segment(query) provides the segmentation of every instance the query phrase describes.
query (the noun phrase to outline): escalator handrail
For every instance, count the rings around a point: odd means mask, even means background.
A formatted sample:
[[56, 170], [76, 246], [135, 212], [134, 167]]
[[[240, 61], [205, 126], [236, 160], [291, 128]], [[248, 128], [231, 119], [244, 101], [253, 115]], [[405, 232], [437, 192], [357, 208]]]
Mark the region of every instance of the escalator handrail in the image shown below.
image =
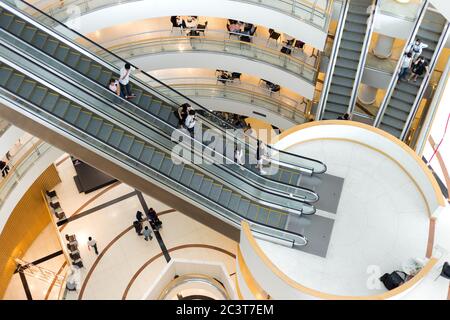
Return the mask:
[[[258, 232], [270, 237], [280, 239], [284, 241], [291, 242], [291, 247], [296, 246], [295, 238], [299, 238], [303, 240], [302, 245], [306, 245], [308, 242], [307, 238], [301, 234], [286, 230], [277, 227], [265, 225], [253, 220], [250, 220], [218, 204], [189, 188], [171, 179], [170, 182], [178, 185], [183, 189], [189, 192], [195, 192], [196, 196], [203, 198], [207, 201], [211, 202], [221, 208], [220, 212], [209, 206], [201, 205], [209, 210], [214, 211], [222, 218], [231, 221], [232, 224], [240, 226], [239, 222], [234, 221], [231, 217], [221, 214], [224, 210], [233, 216], [248, 221], [250, 225], [255, 225], [259, 230], [251, 230], [254, 232]], [[0, 100], [3, 99], [16, 106], [21, 109], [24, 109], [23, 105], [28, 105], [35, 109], [41, 109], [30, 102], [20, 97], [3, 87], [0, 87], [0, 92], [8, 93], [0, 95]], [[130, 161], [126, 162], [113, 155], [113, 153], [119, 153], [126, 156], [131, 162], [135, 162], [146, 168], [146, 171], [151, 171], [169, 180], [169, 179], [150, 166], [145, 165], [126, 155], [121, 150], [112, 150], [115, 152], [106, 152], [109, 157], [118, 161], [129, 168], [130, 164]], [[90, 149], [100, 149], [92, 144], [90, 144], [76, 136], [65, 127], [59, 126], [59, 130], [64, 131], [67, 135], [71, 136], [80, 141], [82, 145], [90, 145]], [[293, 239], [285, 239], [278, 235], [272, 235], [263, 229], [275, 230], [278, 232], [290, 235]], [[106, 147], [100, 151], [105, 154], [105, 149], [111, 149], [111, 147], [102, 141], [90, 135], [83, 133], [84, 135]], [[72, 127], [72, 130], [79, 132], [81, 131], [77, 128], [73, 127], [73, 125], [66, 123], [52, 115], [50, 117], [67, 127]], [[53, 127], [55, 123], [44, 117], [35, 114], [36, 117], [47, 123]], [[172, 189], [172, 187], [159, 178], [156, 183]], [[143, 174], [141, 170], [133, 169], [140, 172]], [[27, 108], [28, 112], [34, 112]], [[7, 94], [12, 97], [9, 99]], [[45, 111], [46, 115], [49, 112]]]
[[[131, 127], [121, 119], [113, 118], [109, 115], [105, 114], [103, 109], [103, 111], [91, 106], [90, 103], [83, 100], [83, 103], [77, 102], [81, 105], [118, 126], [124, 128], [131, 133], [144, 140], [151, 140], [162, 150], [166, 153], [170, 154], [171, 150], [166, 148], [168, 147], [156, 141], [145, 134], [136, 129]], [[269, 206], [277, 210], [285, 211], [291, 214], [296, 214], [296, 211], [300, 211], [302, 214], [304, 209], [296, 209], [280, 205], [271, 201], [267, 201], [250, 194], [246, 193], [246, 197], [259, 204], [265, 206]], [[71, 80], [64, 77], [54, 69], [50, 70], [46, 67], [42, 66], [39, 61], [33, 61], [29, 56], [25, 56], [16, 52], [15, 54], [35, 65], [39, 65], [40, 68], [47, 68], [46, 72], [49, 73], [65, 82], [66, 82], [75, 87], [79, 86]], [[104, 101], [104, 97], [100, 97], [107, 106], [119, 113], [123, 114], [127, 117], [131, 117], [142, 126], [160, 135], [163, 134], [158, 130], [149, 126], [140, 119], [136, 120], [137, 116], [128, 114], [110, 102], [105, 103]], [[81, 101], [79, 97], [73, 96], [62, 89], [52, 85], [52, 88], [64, 96], [65, 95], [69, 95], [71, 100], [76, 101]], [[254, 188], [282, 198], [287, 198], [287, 196], [279, 192], [278, 193], [263, 189], [256, 185], [253, 185]], [[79, 90], [85, 95], [92, 96], [95, 100], [99, 100], [90, 90]], [[302, 199], [295, 198], [295, 201], [302, 203], [311, 207], [314, 213], [315, 211], [315, 207]], [[240, 189], [237, 185], [233, 184], [233, 187], [229, 186], [231, 189], [240, 190], [236, 192], [245, 192], [245, 190]], [[29, 71], [20, 71], [26, 73], [33, 74], [37, 79], [41, 76]], [[197, 169], [208, 176], [204, 168], [198, 167]], [[226, 184], [225, 180], [221, 177], [216, 179]], [[21, 68], [14, 63], [15, 69]], [[194, 151], [190, 148], [190, 152], [196, 152], [194, 147]], [[9, 64], [13, 64], [10, 61]], [[65, 94], [61, 93], [64, 91]], [[44, 85], [49, 86], [49, 84]]]
[[403, 62], [405, 58], [404, 54], [408, 46], [413, 43], [419, 29], [420, 29], [421, 23], [427, 11], [429, 4], [429, 0], [423, 0], [423, 3], [416, 18], [414, 26], [401, 52], [401, 56], [398, 60], [397, 64], [395, 68], [390, 81], [383, 98], [378, 111], [373, 125], [376, 127], [379, 127], [383, 118], [385, 112], [388, 106], [392, 96], [395, 90], [398, 80], [398, 75], [400, 71]]
[[[60, 26], [74, 33], [79, 37], [113, 56], [117, 59], [125, 63], [129, 63], [129, 62], [90, 39], [44, 12], [40, 9], [29, 3], [23, 0], [14, 0], [16, 2], [19, 1], [29, 7], [51, 20]], [[187, 101], [192, 103], [208, 113], [220, 123], [227, 125], [230, 129], [239, 130], [236, 126], [225, 121], [213, 113], [208, 109], [195, 101], [184, 95], [175, 89], [149, 74], [141, 69], [142, 74], [170, 90], [180, 96]], [[319, 172], [314, 172], [313, 168], [308, 170], [318, 174], [326, 172], [326, 165], [320, 161], [310, 158], [298, 155], [285, 151], [277, 149], [267, 143], [267, 147], [278, 153], [285, 154], [292, 157], [302, 159], [320, 164], [324, 169]], [[294, 168], [297, 166], [292, 163], [284, 163], [280, 162], [287, 167]], [[150, 88], [147, 84], [134, 77], [132, 77], [147, 88]], [[112, 65], [103, 59], [100, 59], [103, 61], [117, 70], [117, 67]], [[256, 142], [257, 139], [250, 135], [246, 135], [251, 139]], [[11, 5], [6, 3], [11, 0], [6, 0], [3, 2], [10, 8]], [[56, 31], [61, 36], [67, 39], [66, 35]], [[213, 123], [219, 130], [223, 131], [223, 129]], [[20, 10], [21, 13], [27, 16], [29, 15]], [[170, 99], [175, 105], [178, 105], [178, 103]], [[130, 63], [133, 67], [138, 68], [138, 67]], [[12, 7], [17, 11], [18, 7]], [[157, 90], [151, 88], [152, 92]], [[71, 39], [68, 40], [73, 43]], [[303, 171], [305, 170], [297, 169]]]
[[[305, 187], [291, 185], [283, 182], [274, 180], [258, 175], [244, 166], [242, 167], [252, 175], [256, 176], [255, 182], [250, 183], [254, 188], [282, 197], [292, 199], [291, 193], [295, 194], [294, 199], [307, 204], [318, 201], [319, 197], [316, 192]], [[84, 83], [77, 83], [69, 79], [65, 79], [64, 81], [69, 81], [74, 85], [84, 87], [86, 92], [93, 96], [95, 95], [96, 99], [101, 99], [105, 103], [111, 106], [111, 108], [124, 115], [132, 117], [138, 121], [143, 125], [153, 127], [152, 123], [142, 123], [146, 120], [142, 116], [132, 111], [126, 112], [107, 97], [94, 91]], [[105, 90], [105, 95], [109, 94], [115, 98], [117, 97], [113, 93], [89, 78], [73, 69], [69, 66], [64, 64], [58, 60], [50, 57], [54, 61], [54, 65], [46, 65], [45, 67], [49, 72], [54, 73], [60, 71], [59, 66], [70, 69], [72, 71], [77, 73], [81, 77], [92, 83], [101, 90]], [[128, 104], [134, 109], [139, 110], [139, 112], [144, 113], [163, 126], [175, 130], [178, 129], [169, 123], [163, 121], [146, 110], [142, 109], [126, 100], [121, 99], [121, 104]], [[304, 195], [298, 195], [295, 191], [296, 189], [300, 190], [305, 194], [309, 194], [314, 195], [315, 199], [309, 199]], [[225, 168], [225, 171], [239, 179], [243, 178], [232, 170]], [[224, 154], [220, 154], [220, 157], [233, 163], [233, 159], [229, 158]], [[267, 180], [273, 187], [260, 182], [256, 179]], [[163, 131], [157, 133], [163, 135], [170, 140], [170, 137]], [[277, 190], [276, 187], [278, 185], [289, 190]], [[208, 150], [213, 151], [208, 145], [202, 145]], [[17, 41], [22, 42], [28, 49], [28, 44], [19, 39]], [[188, 135], [183, 133], [188, 139], [193, 139]], [[24, 51], [26, 47], [17, 49], [18, 50]], [[30, 57], [24, 57], [24, 59], [30, 60]], [[105, 111], [97, 110], [97, 112], [103, 113]], [[33, 47], [32, 50], [41, 51]], [[41, 54], [48, 56], [45, 52], [42, 52]], [[15, 36], [11, 34], [10, 36], [16, 39]], [[288, 198], [286, 192], [290, 193]], [[197, 140], [193, 140], [191, 141], [198, 142]], [[154, 132], [157, 128], [153, 130]]]

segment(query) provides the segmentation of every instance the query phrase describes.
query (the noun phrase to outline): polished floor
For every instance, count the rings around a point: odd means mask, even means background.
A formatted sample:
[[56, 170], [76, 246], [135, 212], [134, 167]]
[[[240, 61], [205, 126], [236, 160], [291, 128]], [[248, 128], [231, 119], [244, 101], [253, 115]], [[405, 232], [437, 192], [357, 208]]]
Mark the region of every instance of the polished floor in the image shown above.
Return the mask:
[[424, 200], [413, 182], [407, 174], [403, 172], [397, 164], [383, 155], [362, 145], [346, 141], [332, 141], [326, 140], [305, 142], [289, 148], [290, 152], [299, 152], [306, 156], [318, 159], [327, 164], [329, 174], [344, 178], [344, 183], [340, 201], [336, 214], [332, 214], [319, 210], [316, 214], [334, 220], [329, 247], [325, 258], [299, 251], [277, 246], [267, 242], [259, 241], [274, 263], [291, 278], [308, 287], [328, 293], [343, 295], [371, 295], [387, 291], [377, 278], [384, 273], [403, 268], [401, 264], [410, 258], [424, 258], [427, 250], [429, 218]]

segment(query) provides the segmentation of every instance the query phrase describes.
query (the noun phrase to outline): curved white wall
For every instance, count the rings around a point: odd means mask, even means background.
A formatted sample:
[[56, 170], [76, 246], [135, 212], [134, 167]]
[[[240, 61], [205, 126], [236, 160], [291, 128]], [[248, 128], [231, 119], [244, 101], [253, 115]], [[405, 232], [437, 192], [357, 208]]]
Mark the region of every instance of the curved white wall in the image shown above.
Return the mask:
[[225, 0], [164, 0], [166, 1], [155, 0], [151, 1], [147, 0], [115, 5], [102, 9], [97, 10], [83, 15], [71, 26], [78, 26], [81, 33], [85, 34], [116, 25], [144, 19], [176, 15], [193, 15], [211, 17], [224, 17], [261, 25], [289, 34], [322, 51], [326, 41], [327, 33], [295, 17], [270, 8], [246, 2]]
[[132, 63], [147, 71], [176, 68], [201, 68], [231, 70], [255, 76], [263, 79], [267, 79], [300, 94], [307, 99], [313, 99], [315, 86], [292, 73], [287, 72], [283, 69], [257, 60], [251, 60], [238, 55], [231, 55], [219, 53], [199, 52], [165, 52], [156, 54], [146, 55], [132, 59], [127, 59]]
[[0, 233], [1, 233], [11, 213], [25, 193], [38, 177], [53, 163], [61, 156], [64, 152], [54, 147], [52, 147], [44, 153], [34, 162], [33, 166], [28, 169], [21, 177], [20, 182], [15, 186], [11, 192], [7, 197], [1, 206], [0, 223]]
[[349, 139], [353, 141], [363, 143], [379, 150], [385, 153], [397, 161], [409, 174], [415, 181], [423, 193], [427, 202], [431, 215], [442, 209], [441, 205], [443, 198], [441, 193], [439, 200], [433, 185], [429, 178], [430, 172], [425, 172], [423, 168], [410, 153], [406, 150], [407, 146], [403, 147], [394, 141], [395, 137], [389, 138], [380, 129], [380, 133], [355, 125], [334, 124], [332, 121], [321, 125], [315, 125], [296, 131], [280, 140], [275, 146], [282, 150], [301, 142], [313, 139], [328, 138], [334, 138]]

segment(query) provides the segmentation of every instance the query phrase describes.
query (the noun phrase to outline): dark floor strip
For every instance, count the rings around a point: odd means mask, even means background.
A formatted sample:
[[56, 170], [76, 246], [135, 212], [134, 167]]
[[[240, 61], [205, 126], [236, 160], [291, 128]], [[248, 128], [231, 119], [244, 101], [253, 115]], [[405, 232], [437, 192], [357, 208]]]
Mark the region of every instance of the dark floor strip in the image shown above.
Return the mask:
[[[29, 264], [36, 265], [40, 264], [44, 262], [52, 259], [63, 254], [63, 251], [61, 250], [56, 252], [55, 252], [46, 256], [36, 260]], [[15, 273], [17, 273], [19, 269], [20, 268], [25, 269], [29, 266], [25, 265], [19, 265], [14, 272]]]
[[136, 195], [136, 191], [133, 191], [129, 193], [112, 200], [80, 213], [69, 218], [63, 221], [59, 221], [57, 225], [59, 226], [86, 216], [93, 213], [108, 207], [122, 201], [132, 197]]
[[[168, 263], [171, 259], [171, 258], [162, 238], [160, 233], [158, 232], [160, 231], [154, 231], [155, 236], [158, 241], [159, 244], [166, 260]], [[140, 191], [136, 190], [136, 193], [139, 200], [146, 215], [147, 215], [148, 211], [148, 205], [147, 205], [143, 195]]]
[[25, 274], [21, 272], [19, 272], [19, 274], [25, 293], [28, 300], [33, 300], [29, 286], [27, 281], [26, 278]]

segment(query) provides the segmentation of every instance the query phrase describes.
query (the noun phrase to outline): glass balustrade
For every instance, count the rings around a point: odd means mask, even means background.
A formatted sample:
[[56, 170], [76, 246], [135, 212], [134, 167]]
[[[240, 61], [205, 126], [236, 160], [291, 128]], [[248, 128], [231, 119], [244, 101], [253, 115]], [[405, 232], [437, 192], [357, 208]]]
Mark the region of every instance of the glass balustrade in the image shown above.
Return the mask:
[[2, 206], [5, 200], [9, 195], [17, 184], [20, 183], [21, 179], [26, 172], [31, 169], [38, 159], [49, 150], [52, 146], [36, 138], [32, 138], [26, 142], [19, 148], [14, 156], [8, 161], [9, 170], [8, 174], [5, 175], [0, 182], [0, 207]]
[[[232, 0], [238, 2], [243, 2], [265, 7], [284, 13], [309, 24], [322, 31], [327, 31], [329, 26], [332, 8], [334, 0], [245, 0]], [[38, 0], [33, 3], [35, 6], [51, 15], [56, 19], [64, 22], [90, 12], [118, 5], [136, 2], [138, 0], [72, 0], [58, 1]]]

